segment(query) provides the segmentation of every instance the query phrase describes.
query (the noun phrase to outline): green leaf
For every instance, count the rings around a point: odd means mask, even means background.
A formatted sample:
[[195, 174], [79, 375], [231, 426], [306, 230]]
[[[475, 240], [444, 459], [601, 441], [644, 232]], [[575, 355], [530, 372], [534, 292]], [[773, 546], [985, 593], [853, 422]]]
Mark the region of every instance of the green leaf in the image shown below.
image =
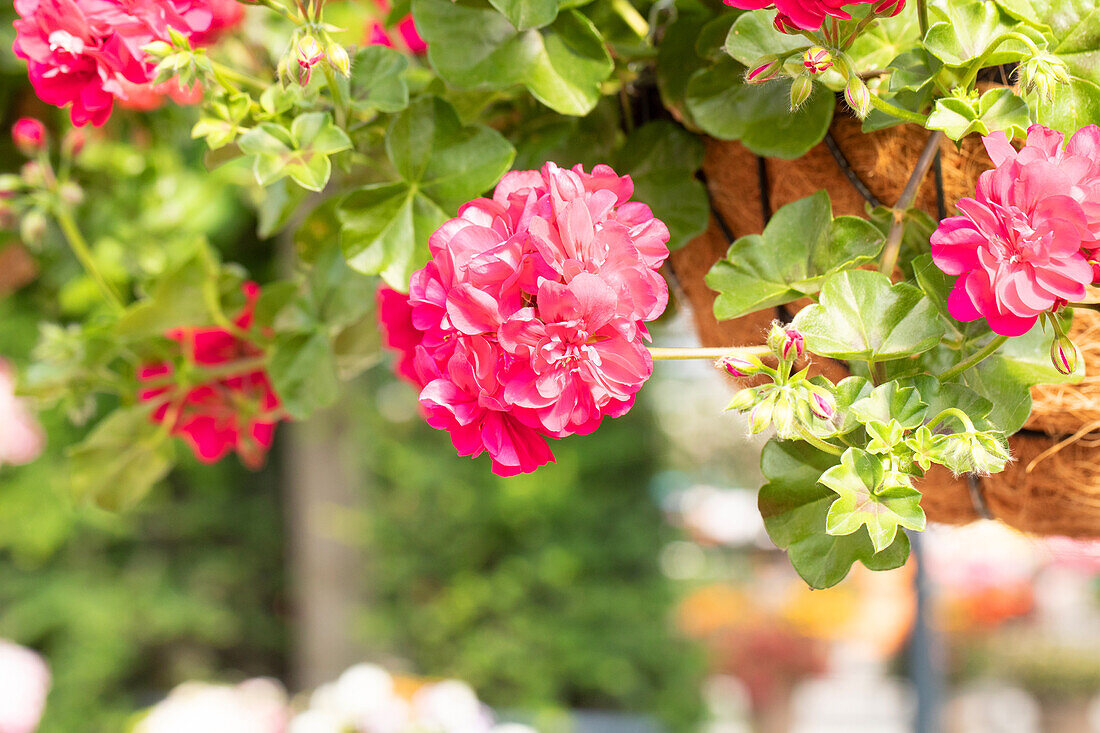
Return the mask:
[[340, 248], [332, 243], [315, 260], [306, 281], [305, 305], [321, 327], [334, 333], [355, 322], [373, 307], [376, 281], [350, 268], [347, 264]]
[[817, 85], [807, 102], [794, 112], [789, 109], [790, 80], [748, 85], [743, 82], [744, 67], [731, 59], [725, 59], [711, 68], [697, 71], [689, 81], [686, 99], [687, 107], [696, 123], [708, 134], [724, 140], [738, 140], [757, 155], [790, 159], [800, 157], [824, 139], [835, 108], [835, 98], [826, 90]]
[[242, 135], [238, 142], [242, 151], [254, 158], [253, 168], [255, 177], [259, 185], [266, 186], [286, 176], [290, 177], [301, 186], [309, 190], [318, 191], [323, 189], [331, 173], [331, 163], [328, 156], [350, 148], [351, 142], [346, 133], [335, 125], [326, 112], [312, 112], [299, 115], [288, 130], [274, 123], [263, 123]]
[[1083, 127], [1092, 124], [1100, 124], [1100, 86], [1090, 81], [1076, 77], [1071, 77], [1070, 82], [1060, 88], [1051, 101], [1036, 99], [1033, 94], [1029, 99], [1037, 121], [1066, 135], [1072, 135]]
[[777, 33], [773, 25], [774, 11], [764, 10], [758, 10], [741, 14], [730, 29], [724, 47], [725, 52], [749, 69], [760, 58], [767, 55], [776, 55], [783, 56], [800, 49], [807, 48], [812, 44], [803, 36]]
[[950, 97], [937, 100], [926, 124], [927, 129], [942, 130], [952, 139], [957, 141], [972, 133], [987, 135], [992, 131], [1004, 130], [1009, 138], [1024, 137], [1030, 122], [1030, 114], [1027, 103], [1010, 89], [996, 88], [984, 93], [976, 104], [957, 97]]
[[339, 382], [334, 354], [328, 336], [320, 331], [303, 333], [287, 333], [278, 335], [273, 345], [268, 365], [268, 372], [275, 390], [279, 395], [283, 408], [295, 419], [305, 419], [315, 410], [334, 403], [339, 393]]
[[69, 468], [74, 495], [80, 500], [90, 501], [106, 509], [117, 510], [131, 507], [144, 497], [155, 484], [166, 476], [173, 464], [174, 450], [167, 433], [151, 421], [148, 408], [141, 405], [116, 410], [101, 421], [84, 440], [69, 450]]
[[875, 551], [880, 552], [888, 548], [896, 539], [899, 526], [919, 531], [924, 529], [926, 520], [920, 504], [920, 492], [906, 483], [891, 483], [890, 477], [884, 478], [883, 458], [855, 448], [848, 448], [841, 457], [841, 465], [832, 467], [822, 474], [820, 482], [839, 495], [831, 505], [826, 518], [827, 532], [831, 535], [846, 536], [866, 527]]
[[201, 246], [193, 255], [174, 269], [165, 273], [156, 280], [149, 296], [128, 307], [116, 326], [116, 333], [121, 336], [137, 338], [155, 335], [159, 336], [174, 328], [212, 323], [214, 319], [211, 305], [218, 303], [219, 293], [218, 281], [219, 267], [210, 249]]
[[825, 530], [829, 508], [836, 499], [835, 493], [818, 483], [822, 473], [837, 465], [839, 459], [799, 441], [778, 441], [773, 439], [764, 446], [761, 461], [762, 470], [768, 481], [760, 491], [758, 502], [769, 536], [776, 545], [787, 550], [790, 561], [801, 577], [813, 588], [825, 588], [835, 585], [846, 576], [852, 564], [858, 560], [872, 570], [887, 570], [900, 567], [908, 557], [909, 543], [905, 533], [898, 533], [892, 545], [877, 553], [865, 528], [844, 536], [829, 535]]
[[691, 126], [695, 124], [686, 106], [686, 98], [689, 80], [695, 72], [710, 66], [709, 60], [696, 52], [696, 41], [705, 25], [714, 18], [709, 13], [695, 12], [682, 12], [666, 27], [658, 49], [656, 68], [657, 84], [662, 102], [667, 109], [676, 111]]
[[670, 232], [669, 249], [678, 249], [706, 230], [709, 220], [709, 202], [705, 188], [695, 176], [703, 162], [703, 144], [698, 138], [670, 122], [658, 121], [643, 125], [628, 138], [616, 159], [616, 169], [621, 174], [630, 174], [634, 184], [634, 200], [645, 202], [651, 207], [655, 216], [667, 225]]
[[511, 164], [516, 151], [499, 133], [485, 126], [463, 126], [453, 108], [441, 98], [427, 97], [416, 101], [394, 120], [386, 140], [387, 153], [403, 180], [396, 183], [374, 184], [357, 189], [341, 200], [336, 214], [341, 225], [340, 243], [351, 267], [365, 274], [381, 274], [388, 284], [403, 291], [407, 289], [409, 275], [427, 260], [429, 236], [463, 203], [479, 195], [496, 183]]
[[784, 206], [774, 215], [761, 235], [750, 235], [736, 240], [728, 250], [726, 259], [714, 264], [706, 278], [707, 286], [720, 293], [714, 304], [715, 316], [720, 320], [730, 319], [765, 308], [789, 302], [819, 290], [824, 279], [832, 273], [857, 266], [874, 258], [881, 251], [884, 239], [880, 232], [866, 220], [848, 216], [833, 218], [828, 192], [820, 191], [811, 196]]
[[491, 5], [503, 14], [516, 29], [522, 31], [542, 27], [552, 22], [556, 18], [559, 8], [558, 0], [490, 0]]
[[870, 395], [852, 405], [851, 410], [860, 422], [867, 424], [873, 421], [885, 423], [895, 420], [905, 429], [911, 429], [920, 425], [924, 420], [928, 406], [921, 398], [921, 395], [914, 386], [902, 386], [896, 381], [891, 381], [873, 389]]
[[805, 337], [807, 350], [820, 355], [852, 360], [878, 361], [901, 358], [931, 349], [937, 345], [944, 333], [944, 326], [934, 306], [917, 287], [904, 283], [891, 284], [889, 278], [877, 272], [858, 270], [850, 270], [832, 274], [824, 283], [819, 304], [802, 309], [792, 323]]
[[[1024, 32], [1028, 30], [994, 3], [981, 0], [953, 0], [932, 5], [929, 9], [935, 21], [928, 29], [924, 43], [925, 48], [948, 66], [957, 67], [964, 66], [982, 56], [999, 36], [1010, 31]], [[1018, 61], [1031, 55], [1026, 46], [1014, 40], [1000, 43], [995, 51], [983, 62], [985, 67]]]
[[1096, 83], [1100, 83], [1100, 8], [1094, 0], [996, 0], [998, 4], [1015, 18], [1035, 21], [1048, 27], [1050, 32], [1044, 34], [1048, 40], [1048, 50], [1062, 59], [1067, 65], [1072, 75]]
[[540, 101], [561, 114], [584, 115], [594, 107], [600, 96], [600, 84], [610, 76], [614, 66], [599, 33], [589, 20], [575, 10], [562, 11], [553, 23], [540, 30], [518, 30], [509, 20], [494, 9], [443, 0], [413, 0], [413, 11], [419, 30], [429, 46], [429, 59], [442, 78], [451, 85], [466, 89], [499, 90], [522, 84]]
[[409, 90], [403, 74], [408, 65], [408, 57], [394, 49], [379, 45], [369, 45], [357, 52], [353, 60], [349, 85], [349, 95], [352, 107], [361, 111], [374, 110], [390, 113], [401, 111], [409, 104]]

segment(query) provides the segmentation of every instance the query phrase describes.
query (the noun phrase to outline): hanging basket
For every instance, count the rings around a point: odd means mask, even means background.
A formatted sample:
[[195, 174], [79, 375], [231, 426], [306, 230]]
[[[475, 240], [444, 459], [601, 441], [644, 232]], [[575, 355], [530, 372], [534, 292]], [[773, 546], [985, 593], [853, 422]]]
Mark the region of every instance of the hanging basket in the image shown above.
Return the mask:
[[[690, 306], [701, 342], [708, 347], [759, 345], [773, 319], [788, 321], [804, 304], [799, 302], [719, 323], [712, 314], [716, 294], [703, 281], [712, 264], [724, 257], [732, 239], [763, 230], [767, 217], [781, 207], [824, 188], [832, 199], [834, 214], [865, 215], [867, 207], [896, 202], [929, 134], [906, 125], [872, 133], [862, 133], [860, 122], [839, 110], [825, 141], [797, 160], [759, 158], [738, 143], [708, 140], [704, 168], [714, 213], [707, 231], [669, 259], [682, 294]], [[1075, 317], [1072, 335], [1085, 361], [1086, 377], [1081, 383], [1033, 387], [1034, 408], [1024, 430], [1009, 439], [1014, 461], [1003, 472], [989, 477], [957, 476], [935, 465], [921, 481], [922, 503], [929, 520], [959, 525], [983, 518], [996, 518], [1020, 530], [1037, 534], [1100, 538], [1100, 313], [1080, 310]], [[966, 138], [959, 150], [948, 141], [941, 148], [942, 186], [930, 175], [921, 187], [915, 205], [933, 215], [952, 214], [956, 200], [973, 193], [978, 176], [992, 166], [977, 138]], [[842, 363], [817, 359], [813, 369], [837, 381], [847, 374]]]

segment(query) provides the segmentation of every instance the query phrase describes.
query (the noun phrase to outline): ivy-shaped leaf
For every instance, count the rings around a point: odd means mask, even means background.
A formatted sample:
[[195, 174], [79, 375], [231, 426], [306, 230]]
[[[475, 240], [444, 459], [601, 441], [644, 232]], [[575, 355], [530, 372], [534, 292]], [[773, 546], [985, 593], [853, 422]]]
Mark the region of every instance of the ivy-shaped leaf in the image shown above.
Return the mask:
[[90, 501], [106, 509], [117, 510], [132, 506], [147, 494], [150, 489], [168, 473], [173, 464], [174, 448], [167, 432], [151, 421], [148, 406], [138, 405], [116, 410], [100, 421], [87, 437], [69, 450], [69, 468], [74, 495], [80, 500]]
[[409, 102], [409, 90], [403, 74], [408, 66], [408, 57], [394, 49], [381, 45], [368, 45], [356, 53], [351, 68], [351, 75], [348, 82], [351, 105], [356, 109], [362, 111], [373, 110], [389, 113], [397, 112], [405, 108]]
[[600, 98], [600, 86], [611, 74], [614, 65], [597, 29], [586, 17], [571, 9], [561, 12], [553, 23], [541, 29], [521, 30], [494, 8], [447, 0], [413, 0], [413, 10], [418, 29], [429, 46], [428, 59], [446, 82], [459, 88], [483, 90], [503, 90], [520, 84], [525, 85], [534, 97], [559, 113], [571, 115], [586, 115]]
[[[943, 0], [928, 7], [935, 22], [929, 27], [924, 40], [924, 47], [948, 66], [961, 67], [982, 57], [996, 40], [1005, 33], [1013, 31], [1038, 36], [1034, 31], [1019, 23], [995, 3], [978, 0]], [[991, 66], [1018, 61], [1031, 55], [1027, 46], [1013, 39], [998, 44], [995, 51], [985, 60], [984, 65]]]
[[287, 176], [304, 188], [315, 191], [323, 190], [331, 174], [331, 163], [329, 156], [350, 148], [351, 142], [346, 133], [335, 125], [326, 112], [311, 112], [300, 115], [293, 121], [289, 130], [274, 122], [264, 122], [242, 135], [238, 142], [242, 151], [253, 157], [254, 176], [260, 185], [265, 186]]
[[129, 306], [120, 318], [115, 331], [120, 336], [137, 338], [163, 334], [169, 330], [178, 327], [209, 324], [213, 322], [212, 307], [219, 303], [219, 265], [210, 249], [206, 246], [198, 248], [194, 255], [172, 270], [165, 273], [156, 280], [149, 296]]
[[818, 483], [822, 474], [838, 464], [837, 458], [814, 448], [801, 441], [778, 441], [773, 439], [765, 445], [761, 459], [762, 470], [768, 481], [760, 490], [758, 502], [769, 536], [776, 545], [786, 550], [793, 567], [812, 588], [825, 588], [836, 584], [846, 576], [854, 562], [859, 561], [872, 570], [886, 570], [900, 567], [908, 558], [909, 542], [905, 533], [898, 533], [892, 544], [881, 551], [876, 551], [866, 530], [862, 528], [843, 536], [832, 535], [826, 532], [826, 520], [830, 507], [836, 499], [836, 493]]
[[490, 0], [490, 4], [504, 15], [517, 30], [524, 31], [535, 28], [539, 28], [549, 24], [556, 18], [559, 8], [559, 0]]
[[827, 191], [820, 192], [782, 207], [772, 218], [761, 235], [750, 235], [736, 240], [729, 248], [726, 258], [715, 264], [706, 277], [707, 286], [720, 293], [714, 304], [715, 317], [726, 320], [765, 308], [790, 302], [820, 289], [825, 278], [833, 273], [857, 266], [874, 258], [881, 251], [884, 239], [880, 232], [866, 220], [849, 216], [833, 218], [831, 204]]
[[895, 380], [874, 388], [870, 395], [852, 405], [851, 410], [858, 420], [866, 425], [872, 422], [888, 423], [894, 419], [905, 429], [915, 428], [923, 422], [928, 406], [921, 398], [921, 395], [914, 386], [902, 386]]
[[695, 177], [703, 161], [703, 145], [699, 139], [670, 122], [659, 121], [650, 123], [638, 129], [628, 137], [616, 159], [616, 170], [621, 174], [630, 174], [634, 184], [634, 200], [644, 202], [650, 206], [655, 216], [667, 225], [670, 232], [669, 249], [678, 249], [707, 229], [710, 213], [708, 197], [703, 184]]
[[463, 126], [453, 108], [441, 98], [427, 97], [416, 101], [392, 122], [386, 138], [387, 155], [403, 180], [394, 183], [374, 184], [357, 189], [341, 200], [337, 213], [341, 226], [340, 243], [350, 266], [364, 274], [380, 274], [394, 289], [407, 290], [409, 275], [427, 259], [429, 237], [460, 205], [489, 189], [511, 165], [515, 151], [499, 133], [485, 126]]
[[774, 12], [762, 9], [745, 13], [738, 17], [729, 31], [724, 47], [725, 52], [746, 67], [749, 67], [760, 58], [767, 55], [782, 55], [811, 46], [810, 40], [801, 35], [777, 33], [773, 24]]
[[926, 124], [927, 129], [942, 130], [950, 138], [957, 141], [970, 134], [986, 135], [994, 131], [1005, 131], [1009, 138], [1024, 137], [1030, 122], [1030, 114], [1027, 103], [1010, 89], [996, 88], [984, 93], [976, 103], [957, 97], [949, 97], [937, 100]]
[[882, 458], [856, 448], [848, 448], [841, 457], [841, 464], [825, 471], [819, 481], [838, 495], [829, 508], [826, 520], [827, 532], [831, 535], [843, 536], [850, 535], [865, 527], [876, 552], [881, 552], [895, 543], [899, 526], [919, 531], [924, 529], [926, 520], [920, 504], [920, 492], [911, 486], [906, 478], [891, 474], [884, 469]]
[[891, 284], [889, 278], [877, 272], [861, 270], [846, 270], [829, 276], [822, 289], [819, 304], [802, 309], [792, 323], [804, 335], [807, 349], [812, 353], [849, 360], [877, 361], [902, 358], [934, 348], [944, 335], [944, 325], [935, 307], [918, 288], [906, 283]]

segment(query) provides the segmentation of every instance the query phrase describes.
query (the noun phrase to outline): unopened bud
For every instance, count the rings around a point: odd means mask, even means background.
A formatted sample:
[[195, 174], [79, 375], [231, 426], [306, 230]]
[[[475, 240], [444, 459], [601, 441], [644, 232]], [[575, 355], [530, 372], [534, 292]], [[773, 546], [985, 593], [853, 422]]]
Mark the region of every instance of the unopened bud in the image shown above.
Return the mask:
[[813, 46], [805, 51], [803, 58], [803, 66], [812, 74], [817, 74], [822, 73], [832, 67], [832, 54], [826, 49], [819, 46]]
[[45, 149], [47, 138], [47, 131], [42, 122], [34, 118], [24, 117], [17, 120], [12, 129], [12, 138], [14, 143], [23, 155], [33, 157]]
[[783, 66], [782, 60], [776, 55], [767, 55], [756, 60], [746, 75], [745, 79], [747, 83], [763, 83], [775, 79], [779, 72]]
[[760, 359], [753, 355], [749, 354], [747, 355], [730, 355], [724, 356], [717, 360], [716, 366], [722, 368], [731, 376], [738, 378], [744, 378], [758, 374], [765, 367]]
[[302, 86], [308, 85], [313, 68], [325, 58], [324, 52], [313, 36], [306, 34], [298, 42], [296, 50], [296, 59], [300, 69], [299, 81]]
[[0, 174], [0, 199], [10, 198], [13, 194], [21, 189], [25, 183], [20, 175], [7, 173], [9, 174]]
[[64, 136], [62, 142], [63, 151], [70, 156], [75, 157], [80, 155], [84, 148], [86, 143], [86, 137], [84, 131], [78, 128], [72, 128]]
[[777, 394], [774, 391], [763, 400], [758, 403], [751, 411], [749, 417], [749, 426], [750, 432], [754, 434], [759, 433], [766, 429], [770, 425], [777, 398]]
[[142, 49], [151, 59], [158, 61], [162, 60], [173, 54], [174, 50], [172, 45], [162, 40], [155, 40], [143, 46]]
[[71, 181], [67, 181], [59, 187], [59, 197], [64, 203], [70, 206], [74, 206], [79, 205], [84, 199], [83, 189], [76, 183]]
[[804, 338], [798, 330], [790, 327], [785, 327], [778, 323], [774, 323], [768, 335], [767, 344], [775, 354], [785, 360], [801, 358], [805, 352]]
[[836, 406], [835, 401], [832, 396], [815, 390], [810, 392], [809, 405], [811, 410], [815, 416], [822, 420], [827, 421], [832, 420], [836, 413]]
[[1070, 75], [1066, 63], [1056, 55], [1043, 51], [1018, 66], [1018, 73], [1020, 85], [1025, 92], [1035, 94], [1045, 101], [1051, 101], [1055, 96], [1059, 88], [1070, 82]]
[[1050, 357], [1053, 365], [1058, 372], [1064, 375], [1071, 375], [1076, 371], [1078, 363], [1078, 352], [1076, 346], [1068, 336], [1060, 335], [1052, 341], [1050, 349]]
[[795, 409], [789, 391], [783, 390], [778, 393], [771, 415], [771, 421], [777, 436], [781, 439], [790, 439], [797, 435], [797, 425]]
[[20, 168], [20, 175], [26, 186], [33, 188], [42, 188], [45, 184], [45, 174], [41, 165], [36, 161], [29, 161]]
[[813, 83], [809, 76], [798, 76], [793, 79], [790, 94], [790, 103], [792, 111], [796, 110], [802, 106], [812, 93], [813, 89]]
[[747, 409], [755, 403], [759, 393], [759, 388], [745, 388], [738, 392], [727, 406], [725, 410], [735, 410], [739, 411]]
[[24, 243], [32, 246], [41, 244], [45, 237], [47, 229], [47, 221], [45, 215], [41, 212], [37, 210], [32, 210], [23, 216], [20, 226], [20, 235]]
[[334, 41], [330, 41], [325, 48], [325, 52], [332, 67], [344, 76], [350, 76], [350, 58], [346, 49], [340, 44]]
[[845, 99], [850, 107], [859, 119], [864, 119], [869, 113], [871, 109], [871, 100], [869, 88], [858, 76], [852, 76], [848, 81], [844, 91]]

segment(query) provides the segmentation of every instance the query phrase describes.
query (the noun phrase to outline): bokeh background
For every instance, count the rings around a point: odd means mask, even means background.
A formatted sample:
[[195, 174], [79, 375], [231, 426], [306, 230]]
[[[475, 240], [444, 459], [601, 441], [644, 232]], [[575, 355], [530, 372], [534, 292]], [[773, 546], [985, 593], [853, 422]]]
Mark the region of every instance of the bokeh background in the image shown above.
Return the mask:
[[[705, 364], [661, 363], [633, 412], [590, 435], [556, 444], [557, 463], [529, 477], [495, 479], [485, 462], [457, 458], [446, 436], [422, 424], [412, 389], [394, 379], [381, 354], [333, 409], [306, 423], [282, 426], [266, 467], [250, 473], [232, 458], [212, 467], [187, 462], [134, 509], [115, 515], [75, 501], [68, 492], [63, 450], [108, 403], [68, 394], [39, 416], [50, 436], [45, 453], [28, 467], [0, 467], [0, 636], [43, 653], [54, 675], [41, 733], [125, 731], [139, 713], [186, 679], [231, 682], [258, 676], [278, 678], [293, 693], [310, 690], [365, 659], [409, 677], [465, 679], [491, 705], [548, 733], [948, 731], [1100, 731], [1100, 548], [1085, 543], [1025, 537], [994, 523], [928, 530], [907, 567], [888, 573], [859, 572], [831, 591], [809, 591], [767, 539], [755, 508], [757, 447], [734, 417], [722, 412], [730, 387]], [[118, 281], [163, 268], [167, 255], [207, 238], [261, 282], [284, 271], [292, 241], [264, 236], [269, 225], [251, 204], [246, 171], [230, 166], [207, 171], [202, 144], [190, 141], [191, 110], [169, 107], [142, 115], [117, 114], [106, 130], [93, 134], [78, 163], [86, 192], [79, 219], [99, 258]], [[23, 368], [40, 340], [40, 321], [81, 317], [97, 294], [50, 231], [43, 243], [25, 242], [17, 230], [0, 232], [0, 357]], [[11, 7], [0, 9], [0, 91], [4, 131], [22, 114], [34, 114], [63, 130], [63, 115], [36, 105], [11, 49]], [[674, 306], [657, 329], [661, 343], [691, 345], [690, 317]], [[15, 171], [24, 162], [5, 135], [0, 142], [0, 172]], [[28, 270], [27, 246], [46, 265]]]

